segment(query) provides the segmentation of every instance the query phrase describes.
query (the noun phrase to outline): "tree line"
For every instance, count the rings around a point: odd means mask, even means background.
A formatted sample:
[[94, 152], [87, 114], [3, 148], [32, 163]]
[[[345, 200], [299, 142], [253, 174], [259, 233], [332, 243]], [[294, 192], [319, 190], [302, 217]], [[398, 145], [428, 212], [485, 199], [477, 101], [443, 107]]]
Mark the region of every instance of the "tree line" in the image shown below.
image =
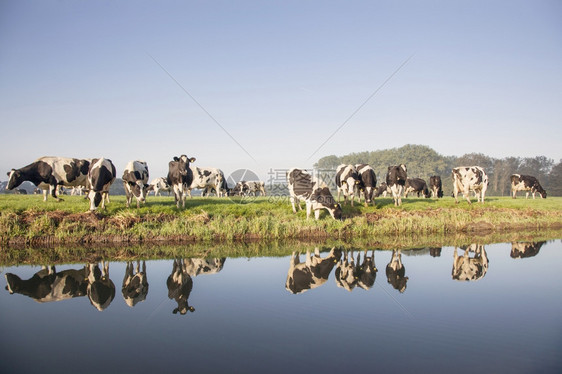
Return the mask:
[[377, 185], [385, 180], [387, 170], [389, 165], [406, 164], [409, 178], [418, 177], [429, 181], [429, 176], [438, 175], [442, 177], [444, 194], [449, 195], [452, 191], [451, 169], [458, 166], [472, 166], [477, 165], [483, 167], [489, 179], [487, 195], [510, 196], [510, 176], [514, 173], [535, 176], [550, 196], [562, 196], [562, 160], [555, 164], [554, 160], [544, 156], [528, 157], [508, 157], [500, 159], [491, 157], [480, 153], [470, 153], [459, 157], [455, 156], [444, 156], [427, 146], [409, 144], [399, 148], [353, 153], [342, 156], [331, 155], [322, 158], [314, 165], [315, 169], [324, 170], [332, 170], [341, 164], [354, 164], [367, 163], [373, 167], [377, 176]]

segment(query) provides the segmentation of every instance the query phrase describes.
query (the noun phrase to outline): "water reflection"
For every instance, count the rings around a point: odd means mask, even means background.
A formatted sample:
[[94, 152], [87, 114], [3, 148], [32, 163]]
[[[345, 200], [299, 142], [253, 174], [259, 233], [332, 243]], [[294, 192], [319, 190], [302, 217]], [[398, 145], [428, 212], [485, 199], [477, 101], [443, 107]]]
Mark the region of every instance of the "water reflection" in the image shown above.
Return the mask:
[[547, 242], [543, 241], [539, 242], [512, 242], [512, 248], [510, 256], [515, 259], [532, 257], [536, 256], [539, 252], [541, 247]]
[[132, 262], [130, 261], [126, 263], [125, 274], [122, 286], [122, 294], [125, 302], [128, 306], [133, 307], [138, 303], [146, 300], [148, 293], [149, 286], [146, 273], [146, 265], [145, 261], [142, 261], [142, 272], [140, 269], [140, 261], [137, 262], [136, 270]]
[[101, 270], [98, 263], [88, 265], [87, 286], [87, 294], [91, 303], [97, 310], [102, 311], [106, 309], [112, 302], [115, 296], [115, 285], [109, 276], [109, 262], [103, 261], [101, 262]]
[[387, 282], [393, 286], [393, 288], [397, 290], [402, 293], [406, 290], [407, 282], [409, 278], [405, 276], [405, 268], [402, 262], [402, 255], [400, 250], [394, 250], [390, 261], [386, 268]]
[[357, 286], [365, 290], [371, 289], [375, 282], [377, 271], [374, 258], [374, 250], [372, 250], [371, 256], [368, 257], [367, 250], [364, 251], [363, 256], [363, 262], [361, 262], [361, 253], [357, 253], [357, 265], [354, 259], [353, 250], [349, 251], [344, 251], [343, 255], [337, 265], [335, 272], [336, 283], [338, 287], [345, 289], [350, 292]]
[[[471, 244], [470, 246], [462, 248], [464, 251], [463, 257], [458, 255], [458, 249], [456, 246], [454, 252], [454, 257], [452, 275], [452, 279], [460, 281], [475, 281], [481, 279], [486, 275], [488, 268], [488, 264], [489, 264], [486, 252], [483, 245], [477, 244]], [[473, 257], [470, 256], [470, 252], [474, 253]]]
[[286, 283], [286, 289], [295, 295], [318, 287], [324, 284], [327, 280], [334, 267], [341, 257], [343, 251], [338, 248], [332, 248], [329, 253], [325, 258], [320, 257], [320, 248], [316, 247], [313, 255], [307, 250], [304, 264], [300, 262], [300, 252], [293, 252], [290, 259], [290, 263]]

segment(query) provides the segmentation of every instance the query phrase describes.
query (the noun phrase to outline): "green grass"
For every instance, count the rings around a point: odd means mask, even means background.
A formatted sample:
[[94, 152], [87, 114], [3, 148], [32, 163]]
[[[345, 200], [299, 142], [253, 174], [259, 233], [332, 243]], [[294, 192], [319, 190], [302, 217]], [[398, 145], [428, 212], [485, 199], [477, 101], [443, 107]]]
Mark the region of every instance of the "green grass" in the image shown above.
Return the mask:
[[395, 207], [391, 198], [376, 198], [376, 206], [365, 207], [356, 202], [354, 208], [349, 205], [343, 207], [344, 221], [334, 221], [326, 211], [322, 211], [320, 220], [307, 219], [304, 209], [294, 215], [287, 198], [260, 197], [255, 199], [203, 198], [186, 199], [186, 209], [176, 209], [173, 197], [150, 197], [138, 210], [135, 203], [132, 208], [125, 208], [125, 196], [112, 196], [106, 210], [88, 213], [89, 203], [83, 197], [65, 196], [63, 201], [57, 202], [49, 198], [47, 202], [42, 202], [42, 196], [0, 195], [0, 241], [3, 245], [30, 244], [122, 243], [155, 242], [208, 242], [246, 240], [276, 240], [316, 238], [342, 240], [357, 238], [374, 241], [393, 236], [408, 237], [424, 235], [440, 235], [519, 231], [524, 230], [542, 230], [562, 228], [562, 198], [532, 199], [501, 197], [488, 197], [483, 205], [474, 201], [470, 206], [465, 200], [456, 205], [453, 198], [433, 199], [405, 198], [401, 207]]

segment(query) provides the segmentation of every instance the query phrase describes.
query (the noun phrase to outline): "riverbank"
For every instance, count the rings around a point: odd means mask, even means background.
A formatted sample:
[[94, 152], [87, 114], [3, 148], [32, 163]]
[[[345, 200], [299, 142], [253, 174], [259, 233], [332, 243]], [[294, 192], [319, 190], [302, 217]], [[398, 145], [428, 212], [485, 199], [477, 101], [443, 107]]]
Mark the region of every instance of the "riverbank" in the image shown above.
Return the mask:
[[359, 238], [373, 240], [384, 237], [404, 237], [424, 235], [486, 234], [526, 231], [562, 230], [562, 198], [553, 198], [532, 200], [491, 197], [483, 204], [462, 202], [457, 205], [452, 198], [434, 199], [404, 199], [402, 207], [395, 207], [389, 198], [378, 198], [375, 206], [364, 207], [361, 203], [344, 207], [344, 221], [334, 221], [324, 211], [320, 220], [306, 219], [304, 210], [294, 215], [286, 198], [223, 199], [211, 198], [195, 198], [188, 200], [184, 210], [178, 210], [170, 197], [151, 197], [141, 209], [125, 208], [124, 197], [114, 196], [107, 210], [94, 213], [86, 212], [87, 204], [81, 197], [68, 196], [64, 202], [42, 201], [40, 196], [1, 195], [0, 200], [0, 240], [3, 250], [15, 246], [164, 243], [208, 243], [241, 241], [318, 240], [347, 240]]

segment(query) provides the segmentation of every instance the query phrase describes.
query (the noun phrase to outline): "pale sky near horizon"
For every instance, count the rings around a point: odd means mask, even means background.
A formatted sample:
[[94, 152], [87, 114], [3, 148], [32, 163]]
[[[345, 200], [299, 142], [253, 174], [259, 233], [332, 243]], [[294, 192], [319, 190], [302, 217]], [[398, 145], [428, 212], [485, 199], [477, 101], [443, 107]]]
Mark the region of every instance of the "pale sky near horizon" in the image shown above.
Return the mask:
[[168, 160], [182, 154], [197, 158], [196, 165], [218, 167], [227, 175], [238, 169], [249, 168], [265, 179], [269, 169], [308, 168], [322, 156], [395, 148], [408, 144], [424, 144], [447, 156], [478, 152], [497, 158], [546, 156], [558, 162], [562, 157], [562, 1], [114, 1], [0, 1], [0, 125], [3, 143], [0, 149], [0, 180], [5, 180], [8, 170], [25, 166], [43, 155], [84, 158], [104, 156], [113, 160], [119, 177], [128, 160], [147, 160], [152, 178], [166, 175]]

